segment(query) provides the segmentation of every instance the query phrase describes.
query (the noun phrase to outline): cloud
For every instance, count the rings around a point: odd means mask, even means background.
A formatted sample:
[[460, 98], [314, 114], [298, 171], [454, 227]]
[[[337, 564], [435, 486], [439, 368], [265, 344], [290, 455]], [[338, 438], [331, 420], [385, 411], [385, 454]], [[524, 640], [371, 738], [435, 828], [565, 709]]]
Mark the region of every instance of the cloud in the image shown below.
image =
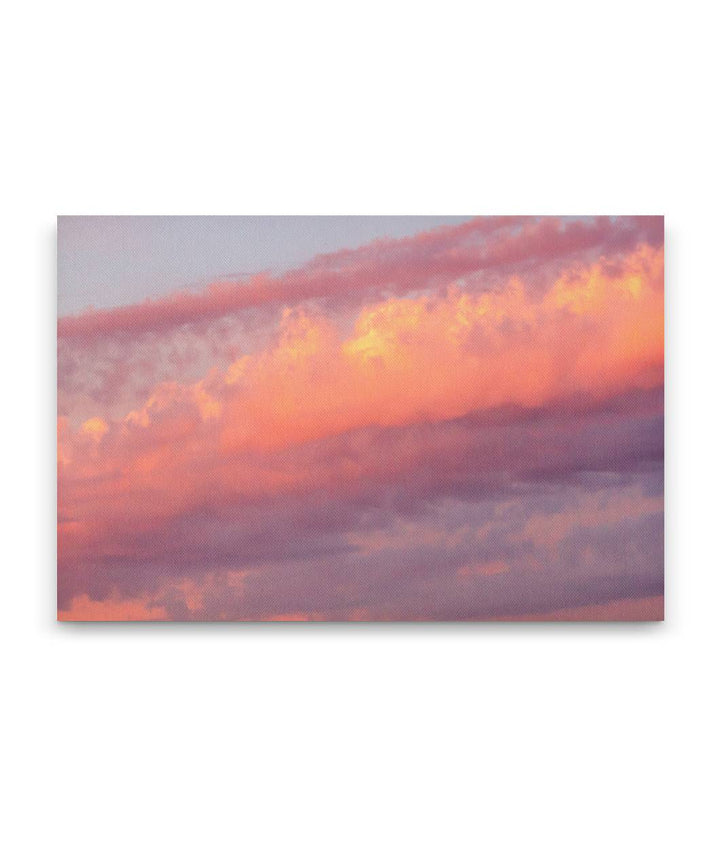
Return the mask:
[[[69, 360], [59, 377], [58, 466], [58, 592], [63, 617], [104, 614], [156, 617], [481, 617], [569, 607], [661, 591], [662, 569], [663, 341], [662, 221], [654, 218], [576, 220], [488, 219], [319, 258], [302, 270], [241, 287], [224, 284], [203, 293], [59, 321], [60, 348]], [[272, 303], [279, 306], [279, 316], [264, 319], [238, 354], [223, 316]], [[188, 359], [154, 361], [143, 336], [176, 337], [183, 324]], [[87, 367], [103, 336], [117, 337], [110, 373], [89, 374]], [[482, 543], [451, 519], [463, 507], [489, 540]], [[121, 366], [125, 352], [143, 361], [147, 379], [133, 390], [136, 371]], [[624, 566], [622, 556], [634, 556], [635, 569]]]
[[513, 275], [520, 277], [530, 297], [545, 290], [562, 272], [600, 262], [608, 273], [621, 268], [628, 253], [639, 247], [662, 248], [662, 218], [593, 218], [575, 219], [514, 217], [510, 218], [483, 218], [399, 240], [377, 241], [363, 248], [321, 256], [303, 268], [275, 277], [262, 275], [247, 281], [216, 283], [202, 292], [178, 293], [162, 299], [106, 311], [92, 311], [58, 320], [59, 401], [63, 413], [90, 419], [92, 403], [121, 410], [141, 396], [146, 397], [158, 381], [195, 380], [214, 365], [225, 364], [233, 355], [256, 351], [285, 308], [292, 307], [332, 317], [344, 326], [359, 310], [392, 297], [438, 296], [454, 284], [468, 294], [482, 294], [503, 288]]
[[498, 620], [531, 621], [539, 622], [550, 621], [653, 621], [662, 620], [664, 616], [664, 599], [660, 594], [650, 597], [615, 600], [604, 603], [586, 605], [533, 614], [501, 616]]
[[59, 620], [88, 621], [132, 621], [165, 620], [169, 617], [164, 607], [149, 607], [144, 599], [140, 598], [125, 600], [111, 597], [100, 601], [94, 601], [85, 594], [74, 597], [67, 610], [59, 610], [58, 615]]
[[60, 339], [79, 339], [87, 342], [99, 337], [119, 334], [136, 335], [148, 332], [164, 332], [185, 324], [201, 325], [230, 314], [271, 304], [280, 304], [320, 298], [341, 301], [358, 296], [363, 300], [388, 288], [395, 296], [478, 271], [499, 270], [506, 272], [518, 266], [537, 266], [558, 258], [567, 261], [568, 257], [591, 250], [615, 252], [644, 242], [656, 247], [662, 244], [662, 218], [625, 218], [618, 224], [608, 217], [568, 223], [558, 218], [479, 218], [459, 226], [445, 227], [404, 239], [377, 241], [362, 249], [319, 256], [307, 266], [277, 277], [262, 274], [237, 282], [217, 282], [201, 293], [184, 292], [134, 305], [107, 310], [93, 310], [59, 319], [58, 334]]

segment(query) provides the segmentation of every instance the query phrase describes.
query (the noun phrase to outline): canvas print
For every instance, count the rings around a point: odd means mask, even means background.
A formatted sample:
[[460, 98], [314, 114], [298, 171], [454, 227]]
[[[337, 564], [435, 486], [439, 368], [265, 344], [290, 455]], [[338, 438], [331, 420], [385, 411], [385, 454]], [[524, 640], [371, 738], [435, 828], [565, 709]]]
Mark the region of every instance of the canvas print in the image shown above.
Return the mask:
[[663, 617], [664, 315], [664, 224], [657, 216], [369, 217], [96, 217], [58, 217], [58, 619], [74, 621], [493, 621], [658, 620]]

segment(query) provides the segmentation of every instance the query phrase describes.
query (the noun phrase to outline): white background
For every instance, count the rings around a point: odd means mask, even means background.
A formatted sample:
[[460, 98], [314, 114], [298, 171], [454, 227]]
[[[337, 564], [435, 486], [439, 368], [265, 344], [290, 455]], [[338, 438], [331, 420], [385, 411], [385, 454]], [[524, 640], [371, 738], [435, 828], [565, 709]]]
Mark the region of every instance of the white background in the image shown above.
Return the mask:
[[[11, 4], [3, 13], [0, 55], [3, 120], [0, 192], [3, 294], [2, 688], [2, 850], [9, 854], [377, 854], [703, 854], [717, 851], [718, 696], [718, 233], [717, 26], [710, 3], [392, 3], [71, 2]], [[665, 213], [667, 230], [667, 620], [664, 624], [607, 626], [57, 626], [54, 619], [55, 214], [60, 213]]]

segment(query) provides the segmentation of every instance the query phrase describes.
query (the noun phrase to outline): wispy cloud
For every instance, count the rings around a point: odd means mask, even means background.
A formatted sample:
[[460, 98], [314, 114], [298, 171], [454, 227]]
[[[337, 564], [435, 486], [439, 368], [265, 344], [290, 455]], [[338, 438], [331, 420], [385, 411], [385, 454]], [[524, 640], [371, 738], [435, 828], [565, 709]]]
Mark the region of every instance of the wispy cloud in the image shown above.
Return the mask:
[[282, 277], [264, 276], [119, 309], [59, 320], [59, 599], [63, 617], [148, 617], [264, 618], [279, 615], [345, 618], [471, 618], [575, 608], [620, 599], [655, 596], [662, 590], [662, 520], [663, 253], [661, 218], [480, 218], [469, 223], [328, 255]]

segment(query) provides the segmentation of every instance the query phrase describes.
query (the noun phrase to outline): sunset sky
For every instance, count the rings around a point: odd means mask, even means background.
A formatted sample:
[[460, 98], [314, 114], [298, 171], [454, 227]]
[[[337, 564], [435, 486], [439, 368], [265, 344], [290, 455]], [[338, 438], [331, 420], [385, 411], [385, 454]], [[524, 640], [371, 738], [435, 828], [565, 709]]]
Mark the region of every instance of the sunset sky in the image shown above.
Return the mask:
[[58, 225], [58, 614], [61, 619], [289, 620], [658, 619], [663, 614], [663, 221], [661, 217], [387, 217], [233, 218], [59, 217]]

